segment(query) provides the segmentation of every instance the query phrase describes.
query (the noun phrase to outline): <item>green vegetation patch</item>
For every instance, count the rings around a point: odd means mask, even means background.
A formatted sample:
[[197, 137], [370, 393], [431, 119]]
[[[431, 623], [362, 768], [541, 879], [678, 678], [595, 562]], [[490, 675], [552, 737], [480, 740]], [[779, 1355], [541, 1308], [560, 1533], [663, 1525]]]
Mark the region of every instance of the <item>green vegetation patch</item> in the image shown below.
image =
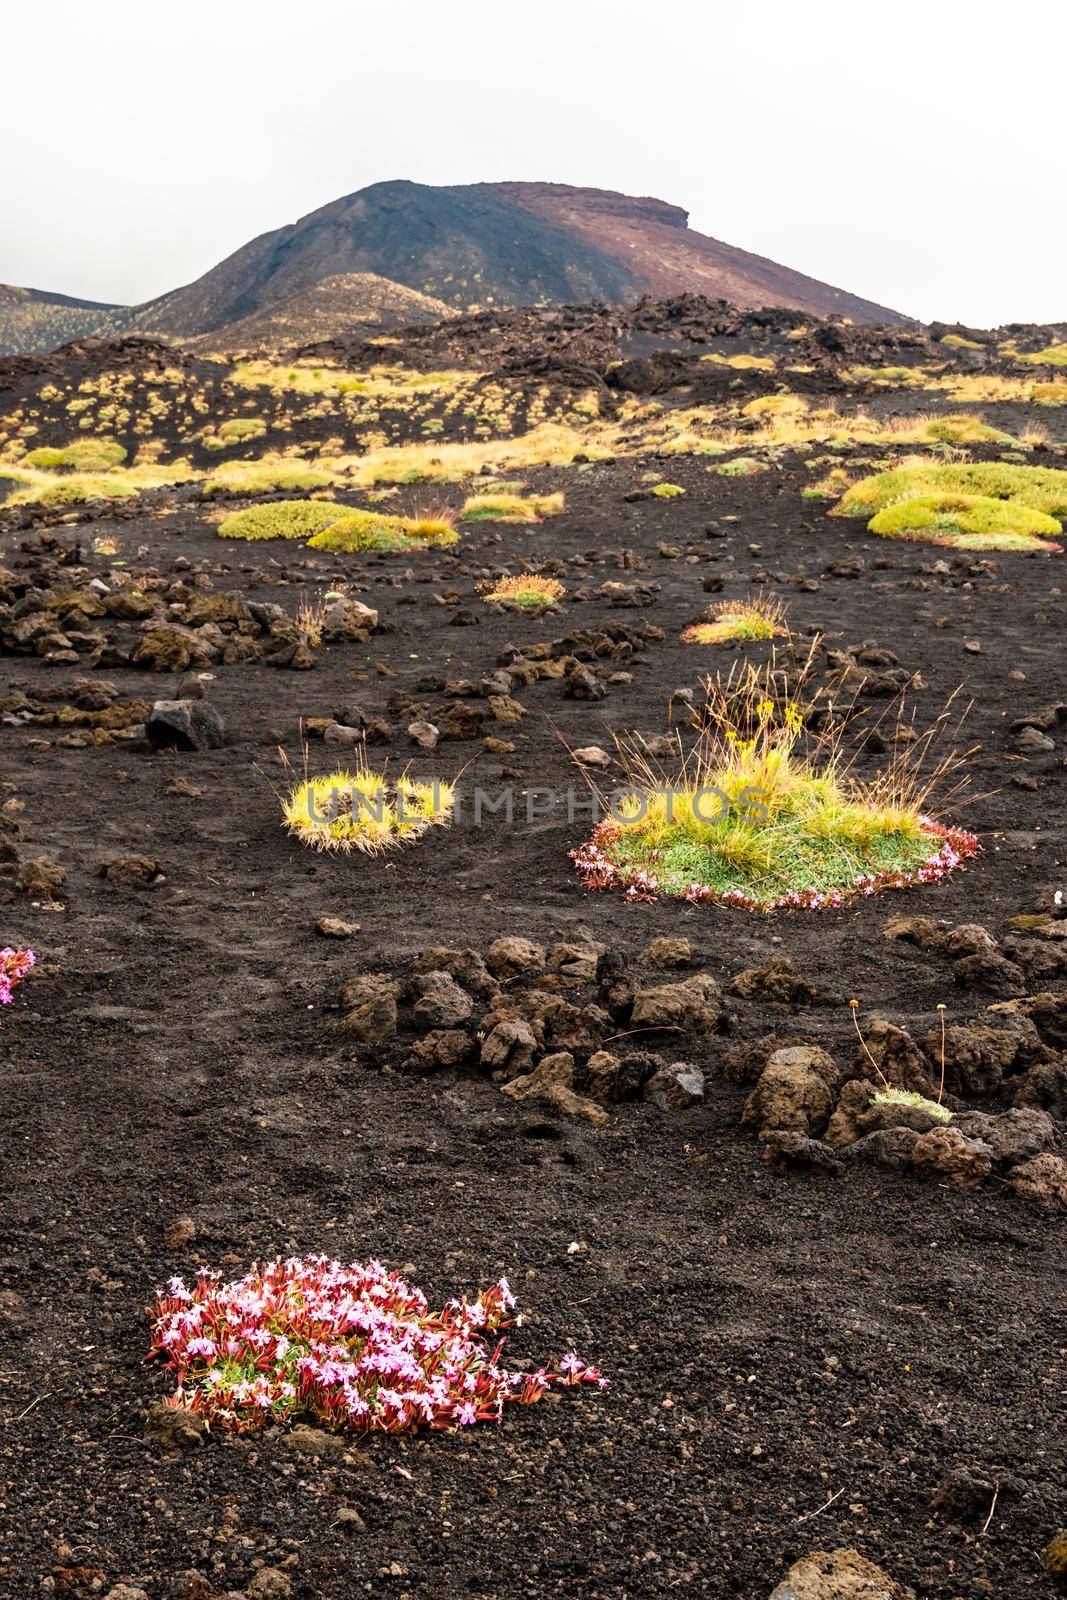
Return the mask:
[[105, 473], [110, 469], [120, 465], [126, 460], [127, 450], [114, 440], [88, 438], [76, 441], [64, 447], [41, 447], [30, 452], [21, 464], [28, 467], [46, 470], [59, 470], [68, 469], [89, 473]]
[[430, 546], [448, 546], [457, 542], [458, 534], [452, 522], [444, 517], [428, 517], [410, 518], [363, 510], [349, 510], [308, 540], [309, 547], [341, 553], [356, 553], [362, 551], [390, 551], [413, 550]]
[[897, 468], [863, 479], [847, 491], [831, 514], [845, 516], [870, 517], [895, 502], [903, 499], [942, 494], [974, 495], [1024, 506], [1060, 518], [1067, 516], [1067, 471], [1003, 463], [941, 463], [930, 461]]
[[868, 524], [870, 532], [885, 537], [930, 539], [964, 548], [989, 549], [1057, 549], [1054, 539], [1061, 531], [1059, 522], [1053, 517], [1030, 507], [979, 495], [945, 494], [912, 497], [890, 504], [875, 515]]
[[221, 537], [251, 540], [278, 539], [309, 539], [345, 515], [346, 508], [330, 502], [307, 500], [290, 500], [253, 506], [228, 515], [219, 525], [218, 532]]

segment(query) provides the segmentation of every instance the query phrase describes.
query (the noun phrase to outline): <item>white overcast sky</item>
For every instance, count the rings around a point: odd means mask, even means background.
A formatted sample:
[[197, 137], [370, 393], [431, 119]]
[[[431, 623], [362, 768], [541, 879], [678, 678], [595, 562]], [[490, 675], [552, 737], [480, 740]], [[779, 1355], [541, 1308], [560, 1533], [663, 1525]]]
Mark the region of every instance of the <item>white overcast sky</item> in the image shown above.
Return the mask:
[[507, 179], [549, 180], [650, 194], [686, 207], [695, 228], [912, 315], [979, 324], [1067, 319], [1063, 66], [1067, 27], [1061, 0], [1017, 0], [995, 7], [979, 0], [830, 0], [645, 4], [494, 0], [394, 0], [370, 6], [358, 0], [50, 0], [44, 8], [7, 2], [0, 23], [5, 68], [0, 103], [0, 280], [107, 301], [141, 301], [193, 279], [247, 240], [370, 183], [397, 177], [438, 184]]

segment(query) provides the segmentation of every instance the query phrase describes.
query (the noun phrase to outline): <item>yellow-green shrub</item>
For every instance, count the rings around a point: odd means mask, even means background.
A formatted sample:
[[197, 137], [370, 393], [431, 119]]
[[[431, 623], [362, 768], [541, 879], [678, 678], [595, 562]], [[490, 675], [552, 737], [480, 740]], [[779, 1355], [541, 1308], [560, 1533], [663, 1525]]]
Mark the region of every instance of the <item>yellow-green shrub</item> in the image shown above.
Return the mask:
[[308, 538], [326, 528], [345, 514], [346, 508], [330, 502], [306, 500], [290, 500], [251, 506], [227, 516], [219, 525], [218, 532], [221, 537], [255, 540], [280, 538], [295, 539]]
[[943, 493], [908, 498], [886, 506], [873, 517], [868, 525], [871, 532], [884, 537], [927, 538], [961, 547], [998, 549], [1059, 548], [1052, 541], [1062, 531], [1056, 518], [1030, 507], [979, 495]]

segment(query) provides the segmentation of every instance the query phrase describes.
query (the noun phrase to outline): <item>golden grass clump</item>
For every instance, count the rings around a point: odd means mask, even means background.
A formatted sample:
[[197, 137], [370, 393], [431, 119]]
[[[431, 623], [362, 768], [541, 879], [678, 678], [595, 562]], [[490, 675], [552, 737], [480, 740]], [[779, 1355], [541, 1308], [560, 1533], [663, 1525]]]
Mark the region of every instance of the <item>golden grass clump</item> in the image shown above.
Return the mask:
[[1029, 393], [1029, 400], [1035, 404], [1052, 406], [1067, 405], [1067, 381], [1049, 381], [1033, 385]]
[[1048, 346], [1037, 352], [1022, 355], [1019, 359], [1032, 364], [1042, 364], [1056, 366], [1067, 366], [1067, 343], [1059, 343]]
[[706, 619], [685, 628], [681, 635], [681, 642], [689, 644], [724, 644], [732, 642], [754, 641], [783, 636], [789, 632], [785, 624], [786, 605], [781, 601], [758, 595], [748, 600], [724, 601], [710, 607]]
[[332, 502], [296, 499], [250, 506], [226, 516], [219, 525], [218, 532], [221, 537], [251, 540], [276, 539], [308, 539], [345, 515], [347, 508]]
[[463, 521], [497, 521], [519, 523], [536, 523], [544, 518], [560, 514], [564, 508], [564, 497], [562, 493], [539, 495], [524, 495], [509, 493], [477, 493], [467, 498], [460, 514]]
[[205, 495], [230, 494], [250, 495], [283, 491], [308, 492], [329, 487], [336, 481], [333, 473], [297, 459], [268, 455], [257, 461], [231, 461], [215, 469], [204, 482], [203, 491]]
[[957, 413], [935, 418], [928, 421], [925, 429], [926, 435], [931, 441], [955, 445], [965, 445], [983, 443], [996, 443], [1015, 444], [1012, 436], [985, 423], [980, 415], [968, 413]]
[[459, 537], [453, 513], [446, 510], [406, 517], [368, 510], [342, 508], [341, 514], [327, 527], [316, 533], [308, 540], [309, 548], [345, 553], [364, 551], [408, 551], [428, 547], [447, 547], [455, 544]]
[[690, 902], [710, 900], [751, 909], [834, 908], [853, 895], [937, 880], [978, 850], [977, 840], [960, 830], [943, 827], [929, 812], [934, 792], [958, 794], [965, 757], [951, 749], [931, 770], [923, 770], [944, 728], [948, 712], [872, 777], [860, 778], [854, 768], [864, 749], [851, 715], [825, 706], [818, 722], [801, 698], [812, 657], [791, 685], [773, 660], [761, 667], [737, 663], [727, 678], [706, 680], [704, 705], [695, 715], [696, 741], [685, 755], [679, 740], [679, 770], [670, 776], [651, 763], [640, 744], [616, 743], [627, 781], [611, 802], [611, 815], [573, 857], [588, 888], [621, 888], [632, 898], [679, 897]]
[[496, 579], [485, 585], [481, 591], [483, 598], [488, 602], [510, 602], [529, 609], [537, 609], [556, 604], [565, 594], [565, 587], [558, 581], [530, 574], [520, 574]]
[[312, 849], [336, 853], [380, 854], [416, 841], [432, 828], [450, 824], [455, 802], [454, 786], [441, 780], [416, 780], [403, 775], [393, 783], [382, 774], [362, 767], [354, 773], [342, 769], [298, 783], [281, 803], [286, 830]]

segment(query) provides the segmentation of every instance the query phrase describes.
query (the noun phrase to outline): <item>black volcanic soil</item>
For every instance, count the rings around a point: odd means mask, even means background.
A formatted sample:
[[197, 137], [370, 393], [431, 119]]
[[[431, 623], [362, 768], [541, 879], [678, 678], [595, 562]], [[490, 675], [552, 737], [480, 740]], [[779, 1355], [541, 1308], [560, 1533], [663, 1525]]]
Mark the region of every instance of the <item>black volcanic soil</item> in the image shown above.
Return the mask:
[[[720, 979], [786, 952], [803, 975], [907, 1026], [945, 1000], [954, 1019], [978, 1014], [986, 999], [954, 990], [947, 966], [881, 935], [896, 911], [1003, 929], [1064, 882], [1063, 757], [1019, 761], [1006, 730], [1019, 711], [1066, 698], [1060, 558], [975, 559], [929, 546], [880, 543], [802, 499], [799, 464], [740, 481], [709, 475], [698, 460], [660, 463], [685, 499], [625, 503], [639, 470], [627, 462], [529, 478], [567, 493], [567, 514], [534, 528], [470, 527], [456, 555], [370, 560], [355, 585], [393, 631], [321, 650], [311, 673], [222, 666], [207, 687], [230, 732], [225, 748], [200, 754], [153, 753], [142, 743], [73, 749], [41, 725], [0, 728], [5, 794], [24, 801], [22, 850], [53, 855], [68, 872], [62, 911], [7, 904], [4, 937], [34, 945], [41, 965], [5, 1013], [0, 1298], [0, 1590], [7, 1597], [104, 1594], [123, 1577], [157, 1598], [244, 1589], [258, 1564], [285, 1565], [296, 1597], [767, 1595], [792, 1560], [811, 1549], [853, 1544], [930, 1600], [1048, 1596], [1038, 1552], [1062, 1524], [1062, 1226], [993, 1182], [967, 1193], [870, 1167], [773, 1176], [738, 1120], [747, 1088], [716, 1075], [718, 1040], [680, 1049], [709, 1072], [707, 1103], [672, 1115], [624, 1104], [597, 1130], [512, 1102], [475, 1075], [406, 1076], [345, 1041], [333, 1009], [342, 982], [433, 944], [484, 946], [505, 932], [549, 941], [578, 929], [633, 955], [655, 934], [685, 933], [697, 965]], [[927, 682], [919, 702], [932, 715], [964, 684], [980, 799], [961, 818], [983, 835], [984, 854], [938, 887], [872, 899], [837, 913], [768, 918], [673, 903], [633, 906], [582, 891], [565, 854], [584, 837], [581, 823], [451, 832], [388, 860], [327, 860], [300, 849], [278, 827], [278, 739], [299, 762], [300, 721], [356, 701], [380, 715], [391, 692], [434, 672], [479, 679], [511, 644], [614, 621], [665, 630], [599, 705], [565, 700], [554, 681], [527, 688], [515, 756], [488, 757], [477, 742], [441, 743], [435, 766], [495, 783], [506, 763], [536, 784], [572, 781], [563, 745], [608, 744], [607, 727], [663, 732], [669, 696], [723, 659], [676, 643], [718, 574], [727, 598], [761, 584], [790, 600], [793, 630], [824, 629], [841, 645], [875, 639]], [[166, 1373], [143, 1364], [153, 1286], [203, 1260], [238, 1275], [251, 1260], [294, 1251], [381, 1258], [442, 1297], [508, 1274], [527, 1320], [511, 1334], [512, 1355], [535, 1361], [572, 1346], [611, 1377], [607, 1392], [576, 1391], [459, 1436], [366, 1440], [342, 1458], [306, 1459], [276, 1437], [218, 1438], [171, 1458], [143, 1439], [141, 1410], [170, 1390]], [[290, 546], [222, 544], [196, 505], [168, 517], [94, 521], [130, 561], [209, 563], [216, 586], [293, 605], [308, 574], [336, 574], [339, 563]], [[473, 598], [478, 571], [540, 557], [585, 558], [563, 581], [639, 580], [657, 586], [648, 609], [568, 602], [557, 617], [496, 614]], [[734, 1007], [734, 1035], [818, 1038], [842, 1064], [853, 1055], [847, 1006], [800, 1010], [751, 1003]], [[930, 1500], [952, 1466], [1004, 1484], [987, 1528], [934, 1514]], [[158, 857], [166, 881], [128, 888], [96, 875], [103, 856], [131, 851]], [[5, 680], [32, 695], [79, 674], [5, 657]], [[170, 696], [174, 679], [123, 669], [102, 673], [136, 697]], [[196, 1219], [196, 1244], [168, 1250], [163, 1229], [182, 1213]], [[360, 924], [350, 941], [315, 936], [322, 915]], [[625, 570], [614, 552], [641, 552], [647, 571]], [[340, 1526], [339, 1508], [355, 1508], [365, 1527]], [[19, 540], [5, 533], [0, 560], [10, 567]], [[395, 718], [394, 765], [408, 756]], [[214, 1588], [177, 1582], [196, 1569]], [[203, 794], [174, 794], [179, 776]]]

